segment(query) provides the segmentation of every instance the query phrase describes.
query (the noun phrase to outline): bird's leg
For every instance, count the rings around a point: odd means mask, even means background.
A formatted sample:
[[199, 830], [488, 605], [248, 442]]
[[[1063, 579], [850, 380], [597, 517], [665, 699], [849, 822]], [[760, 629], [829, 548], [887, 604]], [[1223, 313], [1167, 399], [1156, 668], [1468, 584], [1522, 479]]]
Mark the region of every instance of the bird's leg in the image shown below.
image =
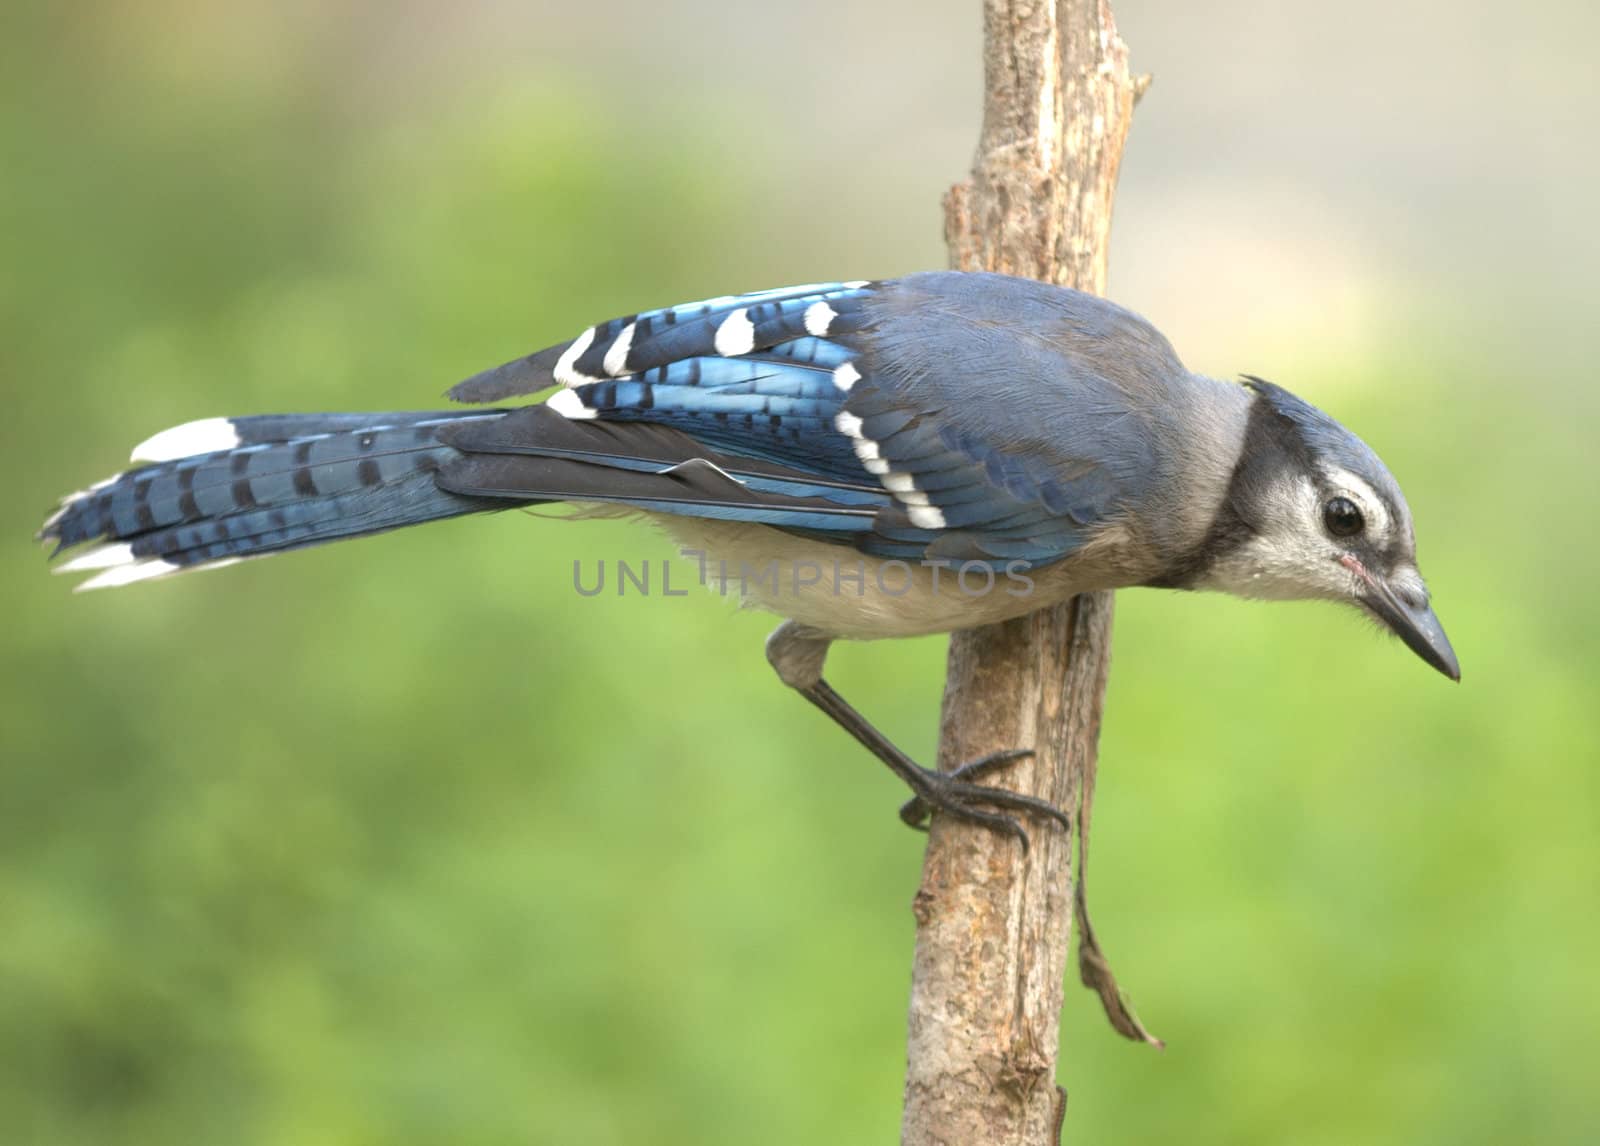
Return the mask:
[[912, 827], [922, 827], [932, 812], [943, 812], [1018, 838], [1026, 851], [1029, 837], [1015, 818], [976, 805], [1036, 814], [1069, 826], [1067, 816], [1048, 802], [1004, 789], [971, 782], [1033, 752], [1023, 749], [992, 753], [947, 774], [917, 765], [836, 692], [821, 676], [831, 637], [788, 620], [770, 635], [766, 647], [768, 659], [782, 680], [806, 697], [888, 766], [915, 794], [901, 810], [901, 819]]

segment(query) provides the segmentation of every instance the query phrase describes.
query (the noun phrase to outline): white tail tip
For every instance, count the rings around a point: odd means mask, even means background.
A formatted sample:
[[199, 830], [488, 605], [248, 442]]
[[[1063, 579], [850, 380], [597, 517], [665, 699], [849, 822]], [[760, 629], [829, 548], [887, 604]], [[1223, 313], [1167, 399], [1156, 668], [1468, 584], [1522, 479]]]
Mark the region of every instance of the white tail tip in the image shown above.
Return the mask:
[[193, 421], [161, 431], [135, 447], [130, 460], [137, 463], [152, 463], [169, 461], [233, 449], [242, 442], [230, 419], [217, 417]]
[[160, 559], [152, 558], [114, 566], [106, 569], [94, 577], [76, 586], [73, 592], [80, 592], [121, 586], [168, 575], [180, 571], [183, 567]]
[[129, 543], [107, 543], [87, 550], [61, 565], [54, 567], [53, 572], [58, 574], [73, 573], [105, 569], [132, 564], [137, 560]]

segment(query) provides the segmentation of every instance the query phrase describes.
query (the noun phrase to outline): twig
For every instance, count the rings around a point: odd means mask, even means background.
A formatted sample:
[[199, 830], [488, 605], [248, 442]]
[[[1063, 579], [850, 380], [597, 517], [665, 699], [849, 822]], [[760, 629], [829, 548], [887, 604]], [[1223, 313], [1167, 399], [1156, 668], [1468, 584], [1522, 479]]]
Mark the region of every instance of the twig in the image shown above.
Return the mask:
[[[942, 1143], [1055, 1143], [1066, 1096], [1055, 1084], [1063, 980], [1074, 914], [1081, 920], [1080, 976], [1104, 998], [1113, 1025], [1128, 1036], [1154, 1042], [1125, 1005], [1089, 927], [1081, 882], [1094, 785], [1097, 742], [1109, 659], [1112, 595], [1091, 594], [1004, 624], [956, 634], [951, 639], [941, 730], [940, 761], [947, 768], [996, 750], [1031, 746], [1037, 755], [1008, 774], [1017, 788], [1071, 810], [1079, 847], [1062, 832], [1031, 824], [1033, 847], [1026, 857], [1012, 839], [937, 817], [914, 906], [917, 924], [902, 1140], [908, 1146]], [[1115, 182], [1134, 104], [1149, 78], [1133, 76], [1107, 0], [985, 0], [985, 119], [972, 177], [946, 196], [946, 230], [953, 266], [1023, 275], [1102, 294]]]

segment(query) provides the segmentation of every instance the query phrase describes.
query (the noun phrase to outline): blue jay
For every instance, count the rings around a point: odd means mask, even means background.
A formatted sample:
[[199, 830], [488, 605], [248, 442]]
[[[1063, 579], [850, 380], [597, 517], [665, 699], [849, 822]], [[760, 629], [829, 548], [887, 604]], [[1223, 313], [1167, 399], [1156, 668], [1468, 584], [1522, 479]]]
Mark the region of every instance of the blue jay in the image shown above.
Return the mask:
[[829, 686], [821, 671], [832, 640], [940, 633], [1003, 620], [1086, 591], [1140, 586], [1219, 590], [1252, 597], [1344, 600], [1380, 621], [1437, 671], [1459, 680], [1458, 664], [1417, 569], [1411, 512], [1390, 472], [1359, 438], [1301, 399], [1257, 377], [1236, 385], [1189, 373], [1164, 337], [1140, 317], [1096, 296], [1003, 275], [937, 271], [884, 281], [816, 284], [719, 298], [618, 318], [456, 385], [449, 396], [469, 404], [495, 403], [555, 388], [543, 403], [434, 412], [276, 415], [202, 419], [159, 433], [133, 450], [136, 467], [67, 498], [39, 534], [60, 550], [99, 541], [57, 569], [96, 574], [80, 588], [114, 586], [468, 513], [554, 502], [649, 516], [697, 553], [721, 585], [786, 618], [766, 644], [775, 671], [891, 768], [914, 793], [901, 816], [916, 827], [939, 811], [1027, 839], [1011, 811], [1066, 821], [1050, 804], [978, 782], [1027, 750], [1000, 753], [946, 774], [919, 767]]

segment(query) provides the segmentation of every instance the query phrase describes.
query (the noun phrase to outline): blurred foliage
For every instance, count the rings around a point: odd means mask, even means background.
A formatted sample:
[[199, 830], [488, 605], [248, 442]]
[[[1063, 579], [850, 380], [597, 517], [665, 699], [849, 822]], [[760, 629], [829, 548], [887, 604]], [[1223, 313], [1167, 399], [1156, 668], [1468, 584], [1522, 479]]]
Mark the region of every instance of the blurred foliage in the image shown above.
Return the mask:
[[[571, 561], [666, 556], [670, 546], [641, 528], [502, 516], [456, 522], [117, 593], [72, 597], [26, 541], [55, 496], [113, 468], [130, 442], [171, 422], [219, 413], [426, 406], [450, 382], [612, 313], [828, 273], [726, 235], [760, 236], [759, 209], [730, 172], [538, 86], [414, 123], [343, 121], [290, 71], [269, 84], [172, 79], [104, 30], [56, 11], [0, 67], [0, 216], [9, 245], [0, 290], [0, 368], [7, 380], [0, 586], [9, 605], [0, 659], [0, 1136], [15, 1143], [880, 1142], [896, 1136], [918, 839], [897, 826], [898, 784], [772, 678], [759, 651], [769, 621], [710, 598], [578, 598]], [[1146, 593], [1123, 594], [1105, 736], [1092, 894], [1105, 944], [1167, 1053], [1122, 1044], [1074, 986], [1064, 1021], [1071, 1141], [1468, 1144], [1594, 1140], [1600, 800], [1595, 679], [1600, 619], [1586, 581], [1600, 550], [1583, 506], [1529, 489], [1592, 490], [1592, 396], [1572, 390], [1558, 417], [1524, 401], [1539, 363], [1516, 380], [1396, 317], [1397, 336], [1368, 387], [1317, 372], [1315, 347], [1292, 385], [1364, 431], [1405, 482], [1421, 523], [1423, 564], [1466, 671], [1457, 689], [1341, 611]], [[839, 648], [835, 682], [917, 756], [932, 757], [942, 641]]]

